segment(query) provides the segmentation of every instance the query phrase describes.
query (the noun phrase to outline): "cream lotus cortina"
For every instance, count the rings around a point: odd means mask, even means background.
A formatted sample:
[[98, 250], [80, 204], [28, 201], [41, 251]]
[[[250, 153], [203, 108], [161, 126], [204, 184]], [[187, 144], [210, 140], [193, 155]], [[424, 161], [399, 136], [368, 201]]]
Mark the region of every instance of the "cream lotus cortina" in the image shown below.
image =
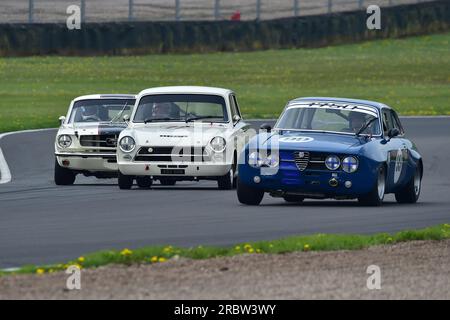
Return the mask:
[[124, 189], [131, 189], [135, 179], [139, 188], [150, 188], [153, 182], [158, 180], [161, 185], [172, 186], [178, 181], [216, 180], [220, 189], [225, 190], [231, 189], [235, 186], [238, 156], [245, 145], [255, 134], [250, 125], [244, 122], [241, 115], [235, 93], [227, 89], [204, 87], [185, 87], [165, 87], [148, 89], [141, 92], [137, 97], [136, 103], [127, 127], [120, 135], [117, 156], [119, 172], [119, 188]]

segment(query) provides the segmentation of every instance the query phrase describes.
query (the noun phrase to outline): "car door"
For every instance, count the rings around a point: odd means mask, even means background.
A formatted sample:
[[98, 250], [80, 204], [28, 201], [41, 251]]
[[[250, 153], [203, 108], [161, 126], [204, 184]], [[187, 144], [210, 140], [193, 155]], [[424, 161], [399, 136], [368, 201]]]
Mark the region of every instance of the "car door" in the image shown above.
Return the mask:
[[[394, 116], [393, 110], [386, 108], [382, 110], [383, 125], [383, 129], [386, 143], [387, 157], [387, 162], [388, 166], [386, 183], [387, 191], [390, 192], [403, 183], [402, 176], [403, 171], [404, 173], [404, 168], [405, 152], [407, 152], [406, 145], [403, 138], [403, 132], [401, 127], [397, 122]], [[390, 138], [388, 136], [389, 131], [395, 128], [400, 130], [400, 135], [396, 137]]]

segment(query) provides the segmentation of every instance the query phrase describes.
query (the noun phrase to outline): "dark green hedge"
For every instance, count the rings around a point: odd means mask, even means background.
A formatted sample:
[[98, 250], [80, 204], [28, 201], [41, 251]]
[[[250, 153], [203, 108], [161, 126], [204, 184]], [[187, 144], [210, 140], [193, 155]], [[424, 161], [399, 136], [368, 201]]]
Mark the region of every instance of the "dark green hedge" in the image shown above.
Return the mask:
[[450, 1], [435, 1], [419, 4], [382, 8], [382, 29], [378, 31], [366, 29], [366, 13], [361, 11], [263, 21], [234, 22], [230, 21], [210, 22], [155, 22], [113, 23], [95, 23], [82, 25], [82, 30], [69, 31], [64, 24], [0, 24], [0, 56], [40, 55], [45, 54], [72, 55], [98, 55], [111, 54], [115, 55], [180, 52], [243, 51], [249, 50], [323, 46], [332, 44], [349, 43], [365, 40], [416, 35], [447, 31], [450, 24]]

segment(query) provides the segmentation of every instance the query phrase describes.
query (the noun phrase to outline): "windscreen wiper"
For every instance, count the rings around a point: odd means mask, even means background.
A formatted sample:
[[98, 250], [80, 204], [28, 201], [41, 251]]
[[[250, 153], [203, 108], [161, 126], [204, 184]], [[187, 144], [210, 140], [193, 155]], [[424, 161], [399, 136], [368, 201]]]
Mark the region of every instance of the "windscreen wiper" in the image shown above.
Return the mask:
[[147, 118], [144, 120], [144, 124], [151, 123], [149, 122], [165, 121], [178, 120], [180, 119], [168, 118], [170, 117], [165, 117], [163, 118]]
[[119, 113], [111, 119], [109, 123], [111, 124], [112, 123], [122, 115], [125, 110], [126, 106], [127, 108], [128, 102], [127, 100], [125, 104]]
[[186, 121], [186, 123], [199, 120], [208, 119], [217, 119], [221, 117], [215, 116], [203, 116], [201, 117], [194, 117], [188, 118], [184, 121]]
[[367, 129], [369, 125], [373, 123], [377, 118], [373, 118], [368, 121], [360, 128], [356, 134], [358, 136], [365, 130]]

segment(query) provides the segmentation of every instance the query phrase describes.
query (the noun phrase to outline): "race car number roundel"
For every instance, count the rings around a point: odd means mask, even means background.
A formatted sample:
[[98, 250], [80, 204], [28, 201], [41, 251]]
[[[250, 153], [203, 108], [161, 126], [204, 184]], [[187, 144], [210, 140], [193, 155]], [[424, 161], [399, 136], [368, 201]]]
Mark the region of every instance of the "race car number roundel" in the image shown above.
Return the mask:
[[395, 163], [394, 179], [394, 183], [396, 183], [398, 182], [401, 175], [403, 164], [403, 154], [402, 150], [399, 149], [397, 152]]

